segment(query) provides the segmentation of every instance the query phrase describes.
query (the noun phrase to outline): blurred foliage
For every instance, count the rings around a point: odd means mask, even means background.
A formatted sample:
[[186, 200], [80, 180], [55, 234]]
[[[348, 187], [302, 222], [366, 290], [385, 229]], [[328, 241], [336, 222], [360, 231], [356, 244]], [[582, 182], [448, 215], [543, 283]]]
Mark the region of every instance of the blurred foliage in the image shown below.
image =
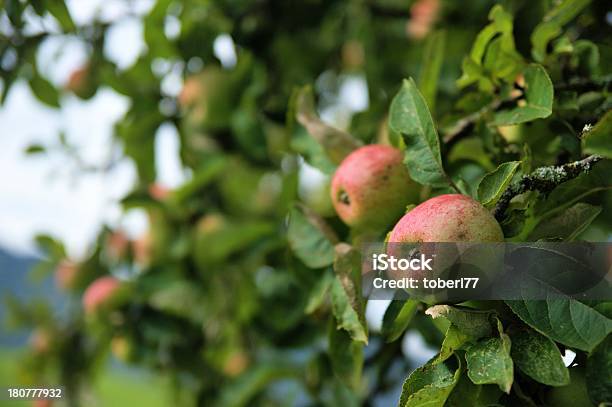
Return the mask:
[[[507, 240], [609, 239], [612, 229], [610, 87], [612, 75], [612, 34], [608, 2], [581, 0], [522, 0], [453, 2], [440, 0], [296, 1], [264, 0], [156, 0], [141, 19], [146, 48], [132, 65], [122, 69], [105, 53], [109, 31], [118, 22], [97, 17], [85, 25], [76, 24], [63, 0], [0, 0], [0, 72], [3, 103], [15, 82], [26, 81], [39, 102], [59, 109], [70, 94], [89, 100], [105, 87], [129, 98], [129, 109], [115, 125], [114, 139], [138, 170], [138, 182], [121, 203], [125, 211], [137, 208], [147, 212], [150, 232], [132, 241], [119, 230], [104, 227], [86, 259], [68, 259], [62, 243], [46, 235], [36, 240], [47, 257], [35, 270], [40, 276], [54, 271], [71, 304], [69, 314], [59, 318], [43, 303], [6, 300], [13, 328], [34, 328], [31, 353], [23, 360], [22, 384], [62, 383], [67, 388], [67, 405], [91, 405], [87, 389], [110, 350], [118, 360], [150, 369], [171, 381], [176, 405], [196, 406], [283, 405], [385, 405], [399, 400], [399, 406], [551, 405], [610, 402], [610, 303], [516, 301], [466, 304], [426, 310], [425, 303], [394, 301], [385, 314], [381, 332], [369, 329], [365, 319], [356, 246], [366, 237], [348, 229], [329, 209], [329, 177], [346, 154], [360, 144], [381, 143], [404, 149], [410, 173], [423, 187], [422, 199], [454, 190], [475, 197], [490, 209], [501, 203], [510, 186], [539, 167], [565, 164], [595, 153], [604, 158], [591, 170], [566, 182], [548, 183], [546, 191], [530, 188], [511, 198], [499, 217]], [[41, 74], [38, 50], [50, 39], [76, 38], [86, 46], [89, 60], [59, 87]], [[160, 126], [173, 126], [180, 136], [180, 159], [191, 175], [186, 183], [171, 191], [156, 183], [154, 139]], [[130, 290], [101, 315], [85, 315], [79, 303], [91, 281], [111, 273]], [[409, 326], [441, 352], [421, 368], [415, 365], [413, 355], [403, 355], [400, 343]], [[348, 109], [339, 102], [339, 93], [349, 81], [363, 80], [367, 87], [368, 109]], [[232, 39], [236, 61], [222, 60], [214, 49], [216, 39]], [[177, 70], [184, 80], [179, 95], [166, 92], [162, 81]], [[320, 185], [305, 187], [305, 163], [320, 171]], [[560, 359], [567, 348], [578, 354], [569, 370]], [[53, 154], [51, 146], [31, 145], [29, 154]], [[76, 156], [64, 135], [59, 135], [59, 146]], [[178, 23], [177, 34], [166, 28]]]

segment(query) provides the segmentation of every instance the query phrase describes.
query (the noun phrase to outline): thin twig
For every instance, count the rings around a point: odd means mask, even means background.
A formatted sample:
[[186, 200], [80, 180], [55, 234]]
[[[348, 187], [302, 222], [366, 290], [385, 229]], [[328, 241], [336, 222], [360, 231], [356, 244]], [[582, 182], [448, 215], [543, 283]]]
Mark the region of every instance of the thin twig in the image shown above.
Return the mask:
[[470, 134], [470, 130], [474, 124], [478, 122], [483, 117], [491, 112], [495, 112], [503, 103], [515, 101], [517, 97], [506, 100], [495, 99], [475, 112], [468, 115], [455, 122], [453, 126], [445, 132], [443, 139], [444, 144], [448, 146], [461, 138]]
[[505, 190], [496, 205], [493, 214], [498, 221], [502, 220], [509, 205], [512, 198], [528, 191], [536, 191], [544, 193], [552, 191], [556, 186], [575, 178], [581, 174], [589, 172], [594, 164], [603, 158], [597, 155], [592, 155], [582, 160], [558, 166], [552, 166], [542, 167], [537, 169], [531, 173], [522, 177], [519, 181]]

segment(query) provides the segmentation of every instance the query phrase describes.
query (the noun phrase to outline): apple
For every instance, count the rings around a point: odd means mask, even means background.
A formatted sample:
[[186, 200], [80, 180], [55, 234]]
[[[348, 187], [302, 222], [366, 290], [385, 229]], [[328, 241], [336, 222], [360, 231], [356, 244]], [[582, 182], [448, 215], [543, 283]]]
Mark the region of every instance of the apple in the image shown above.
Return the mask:
[[169, 188], [159, 183], [154, 183], [150, 185], [149, 184], [148, 191], [149, 195], [154, 199], [158, 201], [162, 201], [164, 200], [170, 195], [171, 191]]
[[65, 87], [65, 89], [73, 93], [81, 99], [91, 99], [95, 94], [97, 89], [92, 80], [91, 69], [89, 64], [85, 64], [71, 73]]
[[404, 213], [407, 204], [416, 202], [419, 194], [419, 187], [410, 177], [407, 169], [403, 163], [403, 153], [398, 149], [389, 146], [379, 145], [368, 145], [355, 150], [344, 159], [334, 174], [331, 185], [331, 199], [337, 214], [348, 225], [359, 230], [376, 230], [380, 231], [387, 227]]
[[77, 264], [69, 260], [62, 260], [58, 265], [55, 274], [55, 278], [56, 286], [61, 289], [66, 290], [73, 289], [76, 285], [78, 277], [79, 269]]
[[130, 242], [129, 238], [124, 232], [120, 230], [116, 230], [109, 234], [106, 240], [105, 250], [105, 254], [109, 261], [114, 263], [122, 261], [128, 253]]
[[83, 297], [83, 306], [85, 310], [85, 313], [89, 315], [94, 314], [111, 304], [113, 300], [121, 289], [122, 283], [114, 277], [110, 276], [105, 276], [97, 279], [90, 284], [85, 291]]
[[403, 216], [393, 229], [388, 241], [401, 243], [412, 242], [502, 242], [504, 237], [501, 227], [489, 211], [478, 202], [468, 196], [457, 194], [447, 194], [432, 198], [422, 203]]
[[[406, 250], [417, 250], [433, 260], [433, 270], [392, 271], [387, 274], [393, 279], [412, 277], [420, 280], [425, 279], [448, 278], [453, 266], [460, 265], [461, 269], [454, 269], [463, 277], [479, 277], [479, 289], [485, 288], [493, 274], [503, 269], [504, 250], [490, 245], [471, 245], [465, 243], [503, 242], [504, 236], [500, 226], [490, 212], [478, 202], [468, 196], [457, 194], [448, 194], [432, 198], [420, 204], [403, 216], [390, 233], [387, 245], [387, 253], [398, 258], [407, 258]], [[423, 295], [437, 293], [435, 297], [431, 297], [428, 302], [460, 297], [465, 294], [461, 289], [443, 290], [423, 290], [424, 289], [411, 291]], [[405, 245], [407, 243], [417, 243], [413, 246]], [[466, 291], [470, 296], [476, 293]], [[454, 242], [459, 244], [448, 244]]]
[[151, 263], [153, 252], [153, 243], [151, 231], [149, 230], [141, 236], [132, 242], [132, 251], [133, 255], [134, 263], [142, 267], [147, 267]]

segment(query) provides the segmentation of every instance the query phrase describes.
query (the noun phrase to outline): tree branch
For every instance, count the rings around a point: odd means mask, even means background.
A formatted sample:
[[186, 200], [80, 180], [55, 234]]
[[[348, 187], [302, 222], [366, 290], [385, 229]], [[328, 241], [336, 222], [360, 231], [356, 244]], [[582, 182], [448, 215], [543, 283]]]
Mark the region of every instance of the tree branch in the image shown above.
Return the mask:
[[570, 91], [572, 90], [577, 91], [584, 92], [592, 90], [602, 90], [602, 88], [606, 88], [612, 84], [612, 75], [607, 75], [597, 78], [575, 78], [570, 80], [566, 82], [559, 83], [555, 85], [555, 91]]
[[511, 200], [516, 196], [528, 191], [537, 191], [543, 193], [551, 192], [556, 186], [575, 178], [583, 173], [588, 173], [591, 169], [593, 165], [603, 158], [597, 155], [592, 155], [582, 160], [558, 166], [541, 167], [529, 174], [524, 176], [516, 183], [507, 188], [502, 195], [496, 205], [493, 214], [498, 221], [502, 220], [509, 205]]
[[474, 124], [482, 118], [486, 114], [497, 109], [502, 103], [501, 99], [496, 99], [484, 106], [479, 110], [468, 115], [455, 122], [453, 126], [446, 131], [444, 137], [442, 139], [445, 145], [457, 140], [463, 136], [467, 135]]

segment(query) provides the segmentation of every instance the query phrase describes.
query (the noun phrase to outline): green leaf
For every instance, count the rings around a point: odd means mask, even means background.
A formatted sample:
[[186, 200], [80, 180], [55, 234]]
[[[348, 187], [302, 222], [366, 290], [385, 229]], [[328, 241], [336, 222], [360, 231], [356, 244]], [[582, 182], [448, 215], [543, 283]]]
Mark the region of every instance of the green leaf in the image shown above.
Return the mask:
[[473, 45], [469, 56], [464, 58], [462, 65], [462, 76], [457, 81], [457, 87], [462, 88], [477, 82], [481, 91], [489, 92], [493, 90], [498, 79], [513, 80], [516, 73], [522, 64], [522, 57], [516, 52], [513, 34], [513, 16], [500, 5], [494, 5], [489, 14], [490, 24], [480, 31]]
[[332, 162], [339, 164], [349, 154], [354, 150], [362, 146], [361, 142], [345, 132], [337, 129], [323, 122], [316, 113], [312, 88], [307, 86], [302, 88], [294, 95], [295, 111], [297, 121], [305, 127], [310, 135], [319, 142]]
[[308, 301], [305, 308], [305, 313], [310, 314], [319, 309], [324, 302], [331, 287], [335, 279], [334, 275], [326, 272], [323, 276], [315, 285], [311, 291], [309, 297]]
[[479, 89], [484, 92], [493, 92], [494, 88], [494, 84], [486, 75], [484, 68], [478, 63], [469, 57], [464, 57], [462, 64], [462, 76], [456, 81], [458, 88], [463, 88], [474, 83], [479, 83]]
[[462, 374], [457, 384], [450, 395], [445, 405], [447, 407], [464, 407], [468, 406], [473, 407], [488, 407], [498, 405], [498, 401], [502, 394], [498, 387], [494, 385], [476, 385], [469, 379], [467, 375]]
[[558, 216], [541, 223], [528, 237], [528, 241], [535, 241], [543, 239], [560, 239], [564, 241], [572, 241], [584, 231], [601, 212], [601, 207], [591, 205], [584, 203], [577, 203]]
[[155, 309], [180, 317], [186, 317], [196, 323], [204, 323], [206, 312], [205, 304], [203, 300], [203, 293], [198, 287], [185, 280], [176, 280], [158, 290], [153, 292], [149, 299], [149, 304]]
[[438, 305], [428, 308], [425, 313], [433, 318], [444, 317], [450, 321], [460, 332], [475, 340], [486, 336], [490, 336], [492, 332], [491, 318], [494, 313], [493, 311], [484, 311], [461, 308], [445, 305]]
[[516, 171], [520, 165], [520, 161], [512, 161], [510, 162], [502, 163], [493, 171], [485, 175], [485, 176], [478, 185], [478, 199], [484, 206], [494, 206], [510, 183]]
[[592, 354], [588, 357], [586, 365], [586, 379], [588, 393], [591, 399], [595, 404], [600, 405], [612, 400], [612, 336], [609, 335], [604, 342], [599, 345]]
[[488, 46], [486, 54], [483, 63], [484, 70], [490, 73], [494, 79], [501, 79], [508, 83], [512, 83], [524, 65], [522, 57], [516, 52], [513, 35], [507, 34], [492, 40]]
[[[569, 368], [570, 376], [570, 384], [560, 387], [556, 387], [550, 388], [546, 394], [545, 401], [546, 406], [562, 407], [591, 406], [595, 406], [589, 398], [585, 376], [585, 370], [584, 366], [574, 366]], [[604, 407], [604, 405], [600, 405], [597, 407]]]
[[336, 324], [333, 320], [329, 327], [328, 337], [329, 345], [329, 352], [332, 368], [334, 372], [345, 384], [354, 389], [359, 388], [364, 359], [363, 350], [363, 343], [353, 340], [347, 331], [341, 329], [337, 329]]
[[508, 336], [502, 333], [499, 338], [494, 338], [484, 339], [475, 344], [468, 347], [465, 354], [469, 378], [476, 384], [497, 384], [504, 393], [509, 393], [513, 382], [513, 363], [510, 354], [510, 349], [511, 345]]
[[311, 268], [321, 268], [332, 264], [334, 260], [334, 245], [338, 240], [331, 228], [327, 225], [323, 219], [307, 207], [300, 206], [292, 209], [289, 214], [287, 236], [290, 247], [296, 256], [306, 265]]
[[391, 301], [391, 302], [385, 312], [383, 319], [381, 334], [385, 337], [387, 342], [392, 342], [399, 338], [409, 325], [416, 313], [419, 303], [417, 300], [396, 300]]
[[169, 0], [157, 0], [154, 6], [148, 15], [144, 19], [144, 28], [143, 32], [145, 41], [150, 51], [155, 57], [166, 58], [170, 58], [174, 57], [175, 53], [171, 43], [166, 36], [164, 30], [160, 30], [159, 27], [163, 26], [167, 14], [168, 8], [172, 2]]
[[535, 28], [531, 35], [532, 51], [532, 56], [536, 61], [541, 62], [546, 58], [546, 49], [549, 41], [561, 34], [561, 27], [569, 22], [581, 12], [590, 2], [590, 0], [565, 0], [558, 2], [556, 6], [545, 15], [542, 22]]
[[438, 82], [440, 72], [444, 58], [445, 53], [446, 31], [437, 31], [427, 37], [427, 41], [425, 45], [422, 65], [419, 77], [418, 86], [421, 90], [424, 98], [431, 112], [435, 112], [435, 105]]
[[171, 196], [174, 201], [179, 202], [183, 202], [199, 193], [207, 186], [221, 176], [227, 164], [227, 160], [223, 156], [213, 155], [204, 160], [202, 166], [196, 170], [191, 180], [175, 190]]
[[38, 100], [49, 106], [56, 108], [59, 108], [60, 106], [59, 94], [56, 88], [48, 81], [42, 77], [39, 73], [35, 72], [32, 78], [30, 79], [29, 84], [32, 91]]
[[523, 72], [525, 80], [525, 97], [523, 106], [518, 106], [509, 110], [503, 110], [496, 113], [492, 124], [498, 126], [503, 126], [519, 124], [541, 118], [545, 118], [551, 115], [552, 111], [554, 90], [551, 80], [546, 71], [541, 65], [531, 64]]
[[553, 299], [537, 301], [523, 300], [506, 301], [507, 304], [520, 319], [537, 331], [567, 346], [590, 352], [612, 331], [612, 321], [588, 306], [578, 301], [569, 299]]
[[275, 231], [274, 225], [269, 221], [256, 220], [242, 221], [238, 222], [223, 220], [215, 220], [204, 226], [199, 227], [196, 231], [195, 252], [196, 261], [199, 267], [204, 270], [211, 265], [217, 265], [225, 261], [233, 254], [249, 247], [255, 243], [273, 235]]
[[354, 340], [367, 344], [368, 340], [367, 326], [365, 321], [364, 308], [364, 301], [361, 290], [361, 264], [359, 252], [346, 243], [339, 243], [335, 248], [334, 270], [337, 278], [332, 284], [331, 289], [332, 309], [337, 321], [337, 327], [347, 330]]
[[322, 146], [302, 128], [298, 128], [291, 139], [290, 144], [291, 149], [302, 156], [306, 162], [324, 173], [329, 175], [333, 174], [337, 166], [337, 165], [332, 162]]
[[236, 407], [251, 405], [250, 401], [259, 393], [273, 382], [282, 379], [295, 377], [295, 367], [279, 361], [269, 362], [260, 363], [249, 369], [245, 373], [236, 380], [222, 387], [219, 397], [219, 406]]
[[511, 355], [514, 362], [521, 371], [535, 380], [541, 383], [551, 386], [563, 386], [569, 384], [570, 377], [569, 372], [563, 361], [560, 351], [553, 341], [549, 338], [530, 329], [523, 329], [510, 334], [512, 345]]
[[31, 144], [26, 148], [25, 153], [29, 155], [39, 154], [42, 153], [46, 152], [46, 147], [40, 144]]
[[573, 54], [571, 61], [572, 68], [576, 69], [580, 74], [589, 77], [599, 77], [601, 70], [599, 47], [593, 42], [586, 40], [576, 40], [573, 45]]
[[389, 124], [392, 130], [401, 134], [406, 145], [405, 158], [405, 163], [412, 178], [421, 184], [435, 186], [446, 186], [449, 182], [443, 167], [440, 154], [440, 142], [430, 113], [423, 97], [412, 79], [403, 80], [402, 87], [391, 103], [389, 118]]
[[443, 361], [447, 359], [457, 350], [463, 347], [469, 341], [473, 340], [473, 337], [469, 335], [462, 332], [456, 325], [450, 324], [447, 330], [442, 344], [441, 349], [436, 359], [438, 361]]
[[480, 64], [485, 54], [486, 48], [491, 40], [500, 34], [504, 35], [511, 34], [513, 28], [512, 15], [503, 9], [502, 5], [495, 5], [491, 10], [488, 17], [491, 23], [484, 28], [478, 35], [472, 47], [470, 54], [470, 58], [474, 61]]
[[583, 148], [585, 153], [592, 154], [596, 154], [612, 159], [612, 109], [605, 114], [591, 130], [587, 132], [583, 138]]
[[449, 395], [457, 383], [462, 370], [450, 361], [448, 362], [438, 362], [431, 361], [413, 371], [406, 380], [403, 385], [398, 407], [443, 407]]
[[64, 0], [45, 0], [45, 5], [48, 10], [59, 23], [62, 28], [65, 32], [73, 32], [77, 29], [74, 23], [67, 7]]
[[62, 242], [48, 235], [41, 235], [43, 234], [35, 236], [35, 242], [38, 248], [47, 256], [48, 256], [49, 260], [56, 261], [63, 260], [66, 256], [66, 251], [64, 246]]

